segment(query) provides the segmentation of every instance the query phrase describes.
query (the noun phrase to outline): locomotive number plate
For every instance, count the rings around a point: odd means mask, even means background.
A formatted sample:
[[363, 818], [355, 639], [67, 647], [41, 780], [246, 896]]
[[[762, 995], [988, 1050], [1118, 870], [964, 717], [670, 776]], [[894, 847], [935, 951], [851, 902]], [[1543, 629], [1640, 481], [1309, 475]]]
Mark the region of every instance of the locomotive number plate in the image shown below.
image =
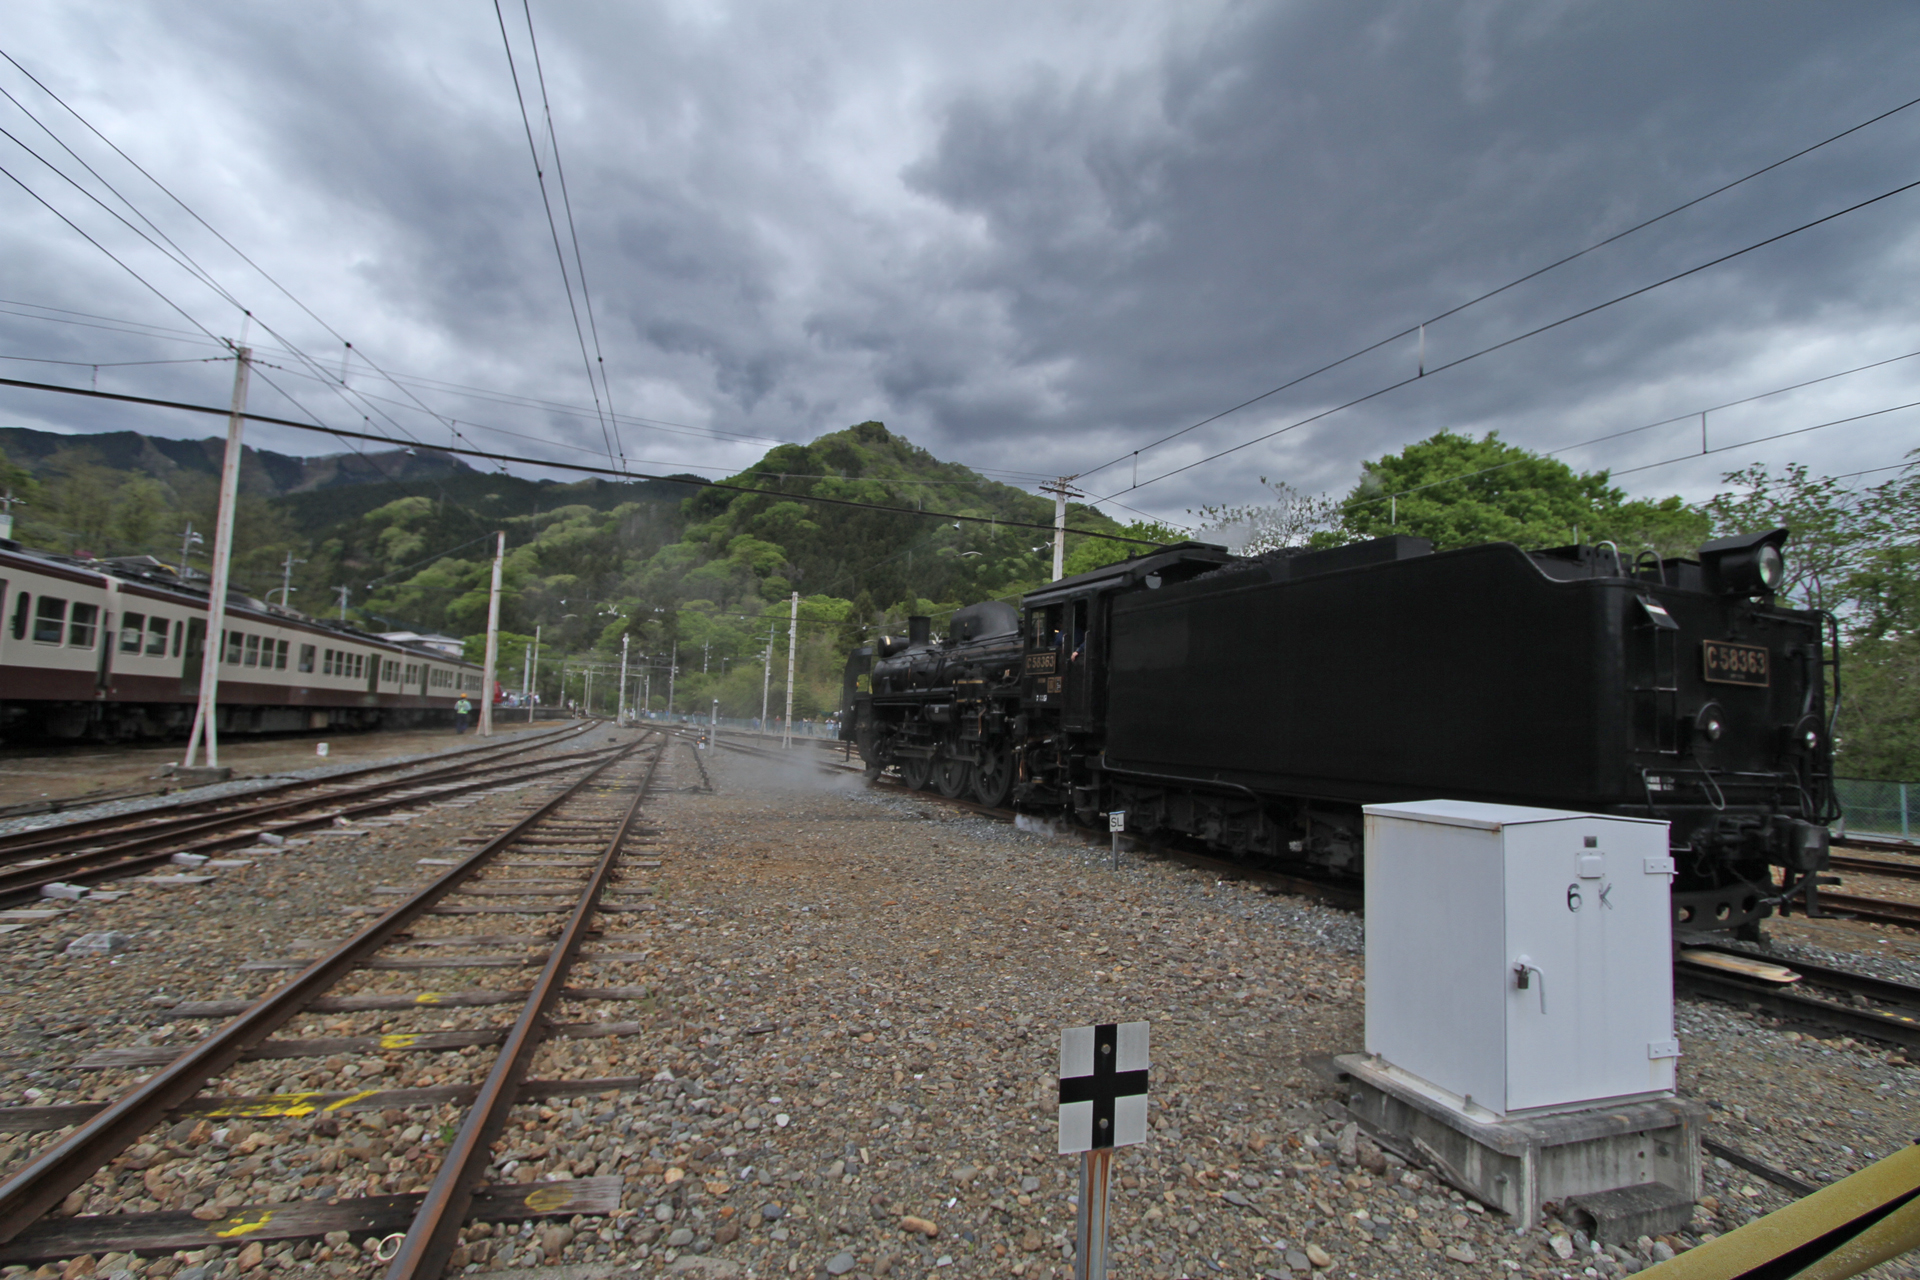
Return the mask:
[[1027, 654], [1025, 661], [1025, 669], [1028, 674], [1041, 674], [1055, 672], [1057, 655], [1052, 651]]
[[1722, 641], [1706, 640], [1703, 644], [1703, 678], [1709, 682], [1766, 688], [1770, 682], [1769, 651], [1762, 646]]

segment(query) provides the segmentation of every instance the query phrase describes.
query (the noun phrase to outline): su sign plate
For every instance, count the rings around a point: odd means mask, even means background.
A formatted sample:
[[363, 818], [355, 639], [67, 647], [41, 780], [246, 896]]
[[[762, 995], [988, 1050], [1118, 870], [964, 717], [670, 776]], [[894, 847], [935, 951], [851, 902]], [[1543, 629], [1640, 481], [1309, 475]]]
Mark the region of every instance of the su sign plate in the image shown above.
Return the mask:
[[1144, 1021], [1063, 1029], [1061, 1036], [1059, 1096], [1059, 1153], [1064, 1154], [1142, 1143], [1147, 1135], [1148, 1024]]

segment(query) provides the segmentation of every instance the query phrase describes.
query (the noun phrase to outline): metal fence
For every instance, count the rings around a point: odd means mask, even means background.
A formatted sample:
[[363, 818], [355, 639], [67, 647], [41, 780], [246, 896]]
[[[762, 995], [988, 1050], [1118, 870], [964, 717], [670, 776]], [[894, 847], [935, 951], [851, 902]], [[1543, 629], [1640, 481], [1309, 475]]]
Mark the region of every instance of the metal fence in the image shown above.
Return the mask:
[[1913, 827], [1920, 816], [1914, 812], [1915, 805], [1920, 803], [1920, 783], [1878, 781], [1835, 778], [1835, 788], [1843, 810], [1845, 830], [1868, 834], [1880, 834], [1911, 838]]

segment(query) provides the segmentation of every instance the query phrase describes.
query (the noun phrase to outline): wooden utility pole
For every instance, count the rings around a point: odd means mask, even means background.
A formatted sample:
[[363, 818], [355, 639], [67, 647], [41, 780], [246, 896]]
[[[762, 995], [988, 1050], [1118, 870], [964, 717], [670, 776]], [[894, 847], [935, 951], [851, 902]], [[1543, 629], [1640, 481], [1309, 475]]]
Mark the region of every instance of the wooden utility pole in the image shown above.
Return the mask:
[[494, 692], [497, 684], [497, 667], [499, 640], [499, 623], [504, 547], [504, 530], [496, 533], [496, 554], [493, 560], [480, 708], [479, 736], [492, 737]]
[[250, 372], [250, 347], [236, 347], [237, 362], [226, 447], [220, 483], [207, 612], [207, 633], [203, 652], [197, 706], [184, 761], [184, 767], [194, 768], [200, 747], [204, 742], [207, 768], [218, 768], [217, 721], [217, 698], [220, 663], [224, 655], [226, 611], [235, 508], [242, 457], [245, 410]]

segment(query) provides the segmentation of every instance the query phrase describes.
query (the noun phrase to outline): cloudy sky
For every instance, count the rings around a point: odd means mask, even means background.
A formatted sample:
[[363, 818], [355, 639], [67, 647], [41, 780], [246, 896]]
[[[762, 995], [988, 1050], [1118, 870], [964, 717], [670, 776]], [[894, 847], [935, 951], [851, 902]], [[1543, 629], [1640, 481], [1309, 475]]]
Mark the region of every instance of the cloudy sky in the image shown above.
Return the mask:
[[[917, 4], [531, 3], [520, 2], [486, 3], [179, 4], [14, 0], [0, 44], [0, 128], [0, 375], [225, 404], [232, 366], [207, 362], [253, 311], [257, 411], [545, 457], [724, 475], [768, 448], [876, 417], [935, 453], [1021, 483], [1068, 472], [1120, 518], [1256, 497], [1263, 474], [1311, 492], [1349, 488], [1361, 462], [1444, 428], [1486, 432], [1616, 473], [1699, 452], [1699, 420], [1581, 443], [1920, 350], [1920, 187], [1465, 363], [1475, 352], [1920, 179], [1918, 105], [1426, 328], [1424, 379], [1413, 335], [1156, 445], [1157, 441], [1920, 96], [1920, 10], [1907, 3], [1625, 3], [1615, 0]], [[1734, 466], [1802, 460], [1831, 475], [1892, 465], [1920, 441], [1920, 408], [1765, 442], [1746, 441], [1920, 400], [1919, 356], [1708, 414], [1712, 454], [1621, 476], [1633, 493], [1705, 495]], [[0, 425], [205, 437], [219, 420], [0, 388]], [[603, 428], [544, 207], [514, 81], [518, 72], [578, 306], [575, 235], [615, 422]], [[258, 427], [252, 441], [298, 454], [338, 451], [327, 437]], [[574, 221], [569, 229], [541, 101], [543, 75]], [[212, 284], [140, 239], [107, 208], [186, 255]], [[89, 123], [173, 193], [178, 203], [87, 130]]]

